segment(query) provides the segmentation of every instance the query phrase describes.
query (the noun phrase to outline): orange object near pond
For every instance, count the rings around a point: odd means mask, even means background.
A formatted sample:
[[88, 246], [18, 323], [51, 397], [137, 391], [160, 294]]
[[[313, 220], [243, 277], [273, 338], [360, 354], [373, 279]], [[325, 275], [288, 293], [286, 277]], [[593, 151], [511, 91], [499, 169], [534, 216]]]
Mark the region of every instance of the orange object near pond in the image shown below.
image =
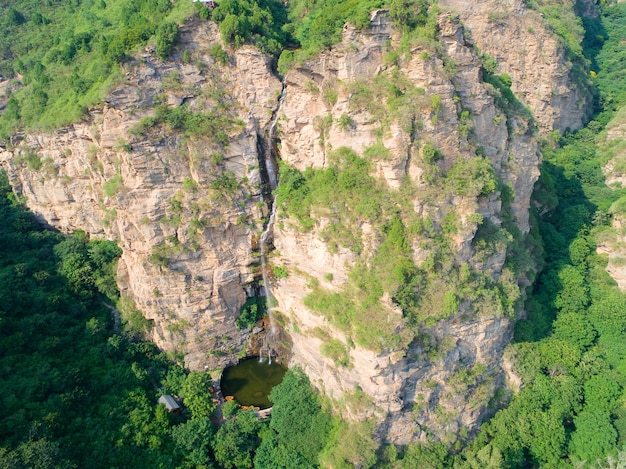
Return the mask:
[[271, 363], [266, 359], [261, 360], [257, 357], [241, 360], [238, 364], [225, 369], [222, 374], [221, 383], [222, 392], [231, 396], [241, 405], [251, 407], [256, 407], [263, 409], [271, 407], [271, 403], [268, 397], [273, 387], [282, 382], [286, 368], [276, 362]]

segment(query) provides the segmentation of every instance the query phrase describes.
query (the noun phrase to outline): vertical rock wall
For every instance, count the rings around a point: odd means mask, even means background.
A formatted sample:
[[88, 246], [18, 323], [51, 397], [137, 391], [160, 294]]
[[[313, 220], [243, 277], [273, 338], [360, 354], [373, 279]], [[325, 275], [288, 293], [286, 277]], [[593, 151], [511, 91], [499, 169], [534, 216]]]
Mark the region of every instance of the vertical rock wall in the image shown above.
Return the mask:
[[590, 87], [586, 85], [587, 77], [579, 76], [560, 38], [551, 31], [541, 13], [528, 8], [523, 0], [508, 0], [504, 1], [490, 0], [442, 0], [438, 3], [443, 10], [448, 9], [459, 16], [475, 44], [482, 53], [487, 53], [497, 61], [497, 73], [507, 73], [512, 79], [512, 89], [517, 97], [532, 111], [542, 131], [578, 129], [586, 122], [592, 110], [592, 97]]
[[[118, 266], [118, 281], [122, 295], [151, 321], [151, 337], [160, 347], [183, 354], [188, 367], [198, 369], [219, 367], [233, 362], [244, 347], [248, 334], [237, 329], [234, 322], [247, 296], [246, 290], [257, 274], [256, 242], [266, 210], [262, 196], [261, 157], [257, 152], [283, 85], [271, 72], [269, 59], [254, 48], [244, 47], [229, 57], [231, 63], [222, 65], [211, 54], [212, 47], [219, 42], [217, 29], [213, 24], [192, 22], [183, 26], [181, 44], [172, 61], [163, 62], [148, 50], [127, 67], [125, 81], [115, 88], [102, 106], [91, 110], [85, 120], [50, 134], [31, 134], [13, 141], [13, 148], [1, 151], [0, 158], [16, 190], [25, 197], [28, 205], [44, 223], [66, 232], [81, 229], [95, 236], [119, 240], [123, 253]], [[219, 112], [230, 116], [232, 123], [214, 130], [225, 132], [226, 146], [212, 135], [185, 136], [183, 131], [161, 124], [137, 133], [143, 119], [152, 117], [159, 102], [170, 107], [211, 113], [221, 106]], [[187, 49], [192, 60], [184, 64], [181, 53]], [[39, 165], [25, 162], [30, 158], [39, 161]]]
[[[219, 41], [215, 25], [193, 23], [183, 26], [182, 43], [172, 61], [162, 62], [148, 51], [127, 67], [126, 79], [84, 121], [50, 134], [34, 134], [15, 139], [0, 155], [13, 184], [42, 221], [65, 232], [78, 229], [120, 241], [123, 253], [119, 266], [119, 282], [123, 295], [152, 322], [152, 338], [165, 350], [182, 352], [190, 369], [221, 367], [236, 360], [248, 335], [236, 329], [235, 320], [255, 281], [259, 280], [258, 240], [267, 212], [262, 195], [263, 138], [277, 106], [282, 83], [271, 73], [269, 59], [248, 46], [230, 56], [230, 64], [220, 65], [210, 51]], [[286, 74], [286, 97], [278, 112], [282, 161], [297, 169], [329, 167], [329, 156], [336, 148], [349, 147], [359, 155], [380, 142], [390, 157], [372, 159], [373, 173], [388, 190], [400, 192], [408, 181], [418, 195], [407, 201], [417, 216], [430, 220], [438, 232], [451, 216], [457, 228], [450, 236], [455, 270], [465, 266], [497, 283], [504, 279], [513, 290], [526, 285], [523, 273], [514, 278], [504, 266], [507, 247], [478, 255], [476, 239], [481, 221], [499, 230], [509, 214], [521, 233], [528, 233], [530, 195], [539, 170], [536, 137], [527, 119], [496, 104], [497, 91], [485, 82], [476, 45], [499, 61], [499, 72], [511, 74], [514, 90], [536, 116], [543, 130], [578, 128], [584, 117], [585, 91], [574, 87], [562, 49], [537, 16], [518, 2], [459, 2], [444, 0], [442, 6], [458, 11], [465, 27], [452, 14], [441, 15], [436, 46], [415, 46], [390, 60], [390, 51], [399, 48], [399, 38], [384, 10], [372, 15], [372, 29], [360, 32], [346, 25], [342, 43]], [[273, 263], [286, 268], [290, 276], [272, 282], [280, 321], [292, 344], [290, 364], [302, 366], [313, 382], [352, 418], [376, 418], [379, 437], [403, 444], [430, 434], [445, 440], [452, 433], [474, 429], [488, 412], [488, 403], [503, 382], [502, 353], [511, 336], [512, 313], [477, 307], [461, 296], [457, 312], [446, 319], [410, 327], [389, 294], [380, 298], [386, 317], [405, 346], [373, 350], [354, 345], [350, 334], [303, 304], [314, 283], [340, 293], [357, 261], [369, 259], [380, 245], [380, 227], [362, 223], [363, 254], [340, 246], [331, 250], [321, 233], [331, 220], [319, 213], [313, 230], [301, 232], [284, 216], [275, 226]], [[423, 155], [427, 144], [439, 152], [436, 170], [443, 176], [458, 162], [484, 157], [512, 195], [503, 206], [500, 189], [479, 196], [433, 190]], [[422, 93], [410, 110], [412, 122], [394, 116], [382, 133], [380, 118], [353, 103], [352, 85], [396, 74]], [[189, 135], [162, 123], [152, 126], [145, 122], [163, 102], [171, 108], [208, 112], [216, 109], [231, 118], [227, 126], [205, 135]], [[321, 345], [329, 340], [339, 341], [348, 349], [349, 366], [339, 364], [322, 353]], [[428, 241], [411, 244], [412, 260], [420, 267], [433, 252]], [[181, 52], [186, 49], [193, 60], [184, 64]], [[488, 10], [502, 13], [490, 19]]]
[[[417, 187], [428, 187], [423, 175], [427, 171], [420, 157], [424, 142], [432, 142], [443, 155], [442, 170], [448, 169], [459, 160], [476, 158], [477, 148], [489, 160], [502, 182], [511, 186], [515, 194], [510, 209], [521, 232], [528, 232], [528, 212], [531, 192], [538, 175], [538, 156], [536, 140], [526, 121], [495, 106], [493, 87], [482, 82], [481, 62], [459, 21], [445, 14], [439, 23], [439, 37], [445, 57], [456, 65], [453, 73], [446, 69], [445, 63], [427, 48], [415, 47], [395, 65], [385, 65], [385, 56], [399, 43], [384, 10], [373, 15], [372, 29], [361, 33], [346, 26], [342, 44], [286, 74], [287, 94], [281, 109], [281, 159], [297, 169], [328, 167], [328, 155], [333, 149], [348, 146], [360, 154], [378, 141], [380, 123], [372, 115], [351, 106], [351, 82], [373, 83], [379, 75], [401, 73], [416, 87], [425, 90], [417, 138], [395, 121], [381, 138], [392, 157], [374, 162], [377, 176], [392, 190], [398, 190], [407, 178]], [[432, 434], [445, 439], [447, 434], [475, 428], [487, 411], [487, 403], [497, 387], [503, 385], [502, 353], [511, 336], [511, 318], [485, 313], [473, 314], [462, 306], [459, 314], [421, 329], [421, 333], [446, 350], [436, 358], [428, 357], [427, 348], [418, 336], [407, 348], [373, 351], [354, 345], [350, 332], [336, 328], [324, 315], [311, 311], [304, 303], [313, 283], [331, 291], [341, 292], [356, 261], [365, 257], [342, 247], [332, 251], [323, 240], [323, 231], [329, 221], [322, 214], [310, 232], [301, 232], [286, 218], [275, 231], [275, 244], [279, 255], [272, 261], [289, 269], [290, 276], [277, 282], [273, 290], [293, 339], [292, 363], [302, 366], [313, 382], [354, 418], [374, 417], [379, 423], [379, 436], [400, 444]], [[468, 264], [497, 278], [501, 275], [506, 252], [498, 252], [488, 259], [477, 260], [472, 242], [478, 226], [470, 220], [475, 212], [499, 227], [502, 207], [498, 192], [480, 198], [450, 196], [432, 206], [428, 199], [411, 201], [417, 212], [440, 223], [445, 214], [454, 213], [462, 226], [453, 239], [457, 265]], [[320, 350], [328, 340], [338, 340], [349, 349], [350, 366], [340, 366]], [[396, 318], [399, 335], [406, 333], [401, 313], [390, 299], [383, 297], [390, 318]], [[348, 404], [355, 394], [365, 393], [372, 405], [365, 410], [356, 410]], [[466, 370], [482, 370], [471, 384], [450, 384]], [[376, 249], [375, 233], [363, 225], [364, 244]], [[430, 253], [415, 246], [413, 256], [418, 266]], [[435, 120], [431, 104], [433, 95], [440, 97], [440, 109]], [[334, 103], [325, 98], [324, 89], [340, 90]], [[351, 117], [350, 130], [338, 125], [345, 113]], [[332, 124], [321, 130], [319, 124], [323, 119]]]

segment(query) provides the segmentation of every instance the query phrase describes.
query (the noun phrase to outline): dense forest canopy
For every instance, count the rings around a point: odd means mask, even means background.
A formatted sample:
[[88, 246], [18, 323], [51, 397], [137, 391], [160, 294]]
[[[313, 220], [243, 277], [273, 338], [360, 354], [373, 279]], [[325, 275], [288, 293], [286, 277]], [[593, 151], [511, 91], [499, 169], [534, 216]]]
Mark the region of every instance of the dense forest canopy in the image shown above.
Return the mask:
[[[11, 191], [5, 174], [0, 179], [0, 418], [0, 467], [164, 467], [303, 468], [316, 466], [402, 468], [429, 467], [498, 468], [595, 466], [596, 461], [618, 456], [626, 444], [626, 413], [624, 405], [626, 382], [626, 299], [605, 271], [606, 259], [595, 252], [599, 238], [610, 232], [611, 217], [624, 212], [625, 188], [605, 186], [602, 167], [616, 152], [605, 144], [606, 128], [623, 118], [626, 104], [626, 4], [603, 2], [601, 18], [580, 21], [560, 9], [560, 1], [527, 2], [544, 13], [547, 22], [561, 35], [572, 59], [588, 63], [598, 92], [597, 114], [587, 127], [575, 133], [548, 136], [542, 143], [543, 163], [535, 194], [532, 235], [545, 264], [526, 300], [527, 317], [517, 324], [514, 343], [508, 350], [525, 385], [482, 429], [466, 448], [447, 448], [443, 443], [381, 446], [372, 439], [372, 422], [349, 423], [330, 411], [300, 370], [290, 370], [282, 384], [273, 390], [274, 413], [270, 421], [259, 421], [254, 414], [227, 403], [216, 415], [207, 373], [186, 373], [174, 360], [142, 340], [132, 325], [142, 320], [132, 308], [122, 310], [122, 324], [114, 324], [111, 306], [119, 301], [114, 278], [119, 248], [111, 241], [91, 240], [82, 232], [68, 237], [42, 229]], [[33, 1], [3, 2], [0, 74], [8, 80], [6, 106], [0, 118], [0, 138], [7, 138], [17, 127], [50, 128], [76, 120], [112, 86], [134, 51], [151, 41], [164, 59], [175, 49], [180, 21], [193, 14], [219, 22], [222, 37], [235, 48], [248, 41], [280, 59], [281, 70], [335, 43], [346, 20], [360, 28], [367, 27], [370, 10], [389, 5], [395, 25], [404, 31], [404, 47], [414, 41], [436, 48], [432, 1], [423, 0], [295, 0], [286, 5], [276, 0], [222, 0], [213, 11], [187, 1], [137, 0]], [[282, 193], [310, 186], [293, 210], [300, 210], [302, 224], [310, 218], [309, 205], [320, 202], [323, 174], [308, 172], [301, 181], [296, 173], [283, 173]], [[405, 251], [400, 239], [403, 227], [393, 220], [386, 226], [388, 256], [401, 267]], [[184, 397], [185, 411], [176, 417], [155, 402], [162, 391]], [[357, 388], [344, 406], [368, 406], [367, 397]], [[342, 157], [352, 165], [363, 164], [349, 154]], [[380, 262], [378, 274], [393, 283]]]

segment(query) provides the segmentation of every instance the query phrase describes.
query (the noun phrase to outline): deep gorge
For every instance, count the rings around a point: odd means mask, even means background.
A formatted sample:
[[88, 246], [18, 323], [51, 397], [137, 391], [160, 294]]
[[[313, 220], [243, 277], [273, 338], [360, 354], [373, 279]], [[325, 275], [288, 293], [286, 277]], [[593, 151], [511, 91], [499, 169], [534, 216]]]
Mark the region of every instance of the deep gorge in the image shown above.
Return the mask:
[[[540, 171], [542, 158], [552, 164], [560, 158], [557, 147], [577, 144], [571, 133], [583, 127], [593, 114], [594, 88], [583, 55], [577, 55], [554, 31], [550, 15], [519, 1], [441, 2], [432, 7], [421, 36], [411, 42], [386, 8], [372, 12], [366, 27], [344, 26], [339, 43], [295, 64], [280, 78], [275, 60], [250, 45], [230, 49], [216, 23], [195, 17], [180, 27], [180, 38], [166, 61], [148, 48], [124, 64], [125, 79], [80, 121], [53, 131], [14, 134], [0, 155], [13, 187], [40, 221], [63, 232], [83, 230], [93, 237], [117, 240], [122, 250], [117, 272], [122, 318], [192, 370], [218, 372], [246, 354], [255, 316], [246, 324], [237, 323], [247, 302], [256, 297], [270, 297], [263, 287], [271, 284], [273, 327], [265, 323], [276, 343], [272, 348], [282, 364], [301, 368], [334, 412], [380, 442], [402, 446], [422, 441], [460, 447], [522, 387], [533, 390], [527, 362], [518, 362], [510, 342], [539, 341], [552, 328], [548, 307], [537, 306], [536, 292], [554, 276], [563, 284], [582, 285], [592, 270], [572, 270], [567, 278], [554, 267], [565, 261], [543, 250], [548, 228], [539, 217], [561, 216], [553, 194], [562, 183], [558, 172]], [[275, 188], [267, 162], [275, 141], [279, 160], [279, 185]], [[276, 212], [272, 233], [273, 251], [262, 247], [273, 206]], [[577, 9], [591, 21], [598, 18], [595, 6], [580, 1]], [[565, 308], [564, 294], [550, 292], [544, 301]], [[585, 256], [592, 256], [594, 243], [586, 240]], [[608, 216], [613, 214], [604, 200], [599, 206]]]

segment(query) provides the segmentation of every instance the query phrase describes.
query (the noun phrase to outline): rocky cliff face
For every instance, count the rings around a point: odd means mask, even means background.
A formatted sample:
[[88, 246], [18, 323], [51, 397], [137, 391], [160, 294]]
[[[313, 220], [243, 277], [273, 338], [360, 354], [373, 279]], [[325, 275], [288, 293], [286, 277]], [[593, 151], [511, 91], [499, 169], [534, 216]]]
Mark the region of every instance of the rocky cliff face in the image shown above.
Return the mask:
[[[598, 244], [598, 252], [608, 255], [607, 272], [613, 277], [622, 291], [626, 290], [626, 260], [623, 255], [626, 241], [626, 211], [623, 199], [618, 199], [610, 209], [613, 230], [602, 235]], [[601, 152], [611, 157], [604, 169], [607, 185], [615, 187], [623, 187], [626, 182], [626, 108], [622, 108], [607, 126], [607, 130], [599, 143]]]
[[[266, 209], [263, 204], [261, 170], [263, 160], [258, 151], [283, 85], [271, 74], [269, 59], [252, 48], [242, 48], [229, 58], [230, 64], [220, 65], [210, 50], [220, 40], [215, 25], [193, 23], [183, 26], [181, 50], [173, 61], [164, 62], [148, 51], [128, 66], [125, 81], [112, 91], [103, 107], [91, 110], [84, 121], [50, 134], [33, 134], [13, 139], [13, 148], [1, 152], [0, 157], [17, 191], [25, 197], [29, 206], [42, 221], [65, 232], [81, 228], [91, 234], [119, 240], [123, 253], [119, 263], [118, 276], [121, 293], [152, 322], [151, 336], [165, 350], [182, 352], [188, 367], [198, 369], [219, 367], [231, 362], [242, 349], [248, 336], [237, 329], [234, 322], [246, 297], [246, 289], [257, 273], [256, 241]], [[217, 120], [211, 134], [197, 135], [193, 127], [184, 132], [158, 122], [154, 127], [140, 119], [153, 117], [157, 103], [166, 103], [169, 110], [183, 110], [182, 103], [191, 111], [211, 113], [216, 108], [229, 119]], [[188, 50], [189, 64], [182, 60], [183, 50]]]
[[[397, 55], [399, 40], [384, 10], [373, 14], [371, 30], [360, 32], [346, 25], [342, 44], [287, 73], [285, 99], [277, 113], [282, 161], [298, 170], [332, 167], [334, 151], [344, 146], [370, 161], [377, 185], [397, 203], [402, 223], [422, 226], [407, 245], [410, 258], [423, 273], [437, 265], [436, 275], [427, 275], [420, 298], [424, 319], [410, 323], [388, 291], [375, 300], [377, 319], [396, 344], [362, 345], [357, 332], [311, 307], [307, 298], [313, 291], [342, 294], [353, 282], [355, 266], [369, 266], [382, 242], [380, 222], [359, 220], [360, 251], [329, 242], [326, 229], [335, 222], [327, 212], [316, 211], [314, 226], [304, 231], [282, 210], [274, 231], [272, 263], [288, 271], [288, 277], [272, 281], [276, 319], [292, 343], [290, 364], [302, 366], [315, 385], [352, 419], [376, 418], [379, 437], [401, 444], [430, 434], [449, 441], [452, 434], [474, 429], [488, 412], [488, 404], [504, 381], [502, 351], [510, 339], [512, 319], [519, 311], [520, 288], [527, 284], [525, 269], [515, 272], [503, 266], [516, 229], [518, 244], [529, 229], [528, 206], [538, 169], [537, 141], [527, 119], [516, 110], [497, 105], [498, 90], [483, 81], [482, 65], [473, 41], [496, 58], [545, 130], [580, 126], [584, 94], [573, 89], [558, 45], [532, 13], [508, 3], [499, 23], [486, 20], [482, 3], [447, 2], [448, 6], [459, 9], [467, 30], [452, 14], [441, 14], [436, 46], [415, 46]], [[266, 137], [282, 86], [270, 71], [268, 58], [246, 46], [230, 56], [230, 64], [219, 65], [213, 45], [219, 42], [215, 26], [194, 23], [184, 26], [182, 44], [173, 61], [162, 62], [148, 51], [129, 66], [125, 82], [114, 90], [101, 108], [93, 109], [84, 121], [51, 134], [34, 134], [16, 138], [0, 155], [15, 187], [43, 222], [65, 231], [77, 229], [119, 240], [124, 252], [118, 268], [121, 292], [152, 322], [152, 337], [163, 349], [182, 352], [190, 369], [221, 367], [236, 360], [248, 336], [234, 325], [246, 295], [251, 295], [260, 278], [258, 238], [268, 213], [262, 193]], [[200, 121], [184, 120], [187, 110], [210, 116]], [[340, 359], [322, 344], [335, 344], [345, 353]], [[386, 115], [395, 96], [404, 107]], [[529, 34], [529, 24], [536, 24], [542, 34]], [[529, 40], [527, 51], [518, 46]]]
[[[390, 155], [373, 161], [376, 174], [393, 193], [408, 184], [427, 190], [429, 184], [424, 176], [428, 169], [420, 155], [429, 141], [443, 154], [442, 170], [449, 169], [460, 161], [471, 160], [479, 153], [486, 156], [502, 181], [512, 187], [515, 195], [510, 208], [518, 228], [527, 233], [529, 198], [538, 173], [537, 143], [523, 120], [495, 106], [493, 87], [482, 82], [481, 63], [459, 22], [446, 14], [441, 17], [439, 38], [448, 61], [456, 65], [451, 73], [443, 61], [425, 48], [417, 47], [394, 65], [384, 58], [397, 43], [385, 11], [373, 16], [372, 29], [362, 34], [346, 26], [343, 43], [332, 51], [288, 73], [285, 79], [287, 94], [280, 111], [282, 160], [299, 169], [328, 167], [332, 150], [347, 146], [362, 154], [381, 140]], [[272, 260], [290, 270], [289, 277], [278, 282], [273, 289], [280, 312], [288, 318], [293, 344], [293, 363], [303, 367], [314, 383], [337, 401], [346, 404], [346, 413], [362, 418], [373, 416], [384, 422], [379, 429], [382, 437], [401, 444], [431, 433], [445, 439], [447, 434], [474, 428], [486, 412], [486, 404], [504, 380], [501, 363], [503, 349], [510, 339], [510, 316], [473, 310], [467, 303], [449, 318], [423, 327], [406, 348], [375, 350], [354, 346], [354, 332], [340, 328], [321, 312], [314, 312], [305, 305], [314, 284], [340, 294], [357, 262], [370, 262], [377, 243], [371, 239], [376, 228], [363, 226], [363, 245], [371, 245], [371, 251], [357, 254], [349, 249], [330, 249], [324, 238], [324, 230], [332, 221], [320, 213], [312, 231], [302, 232], [287, 218], [274, 233], [278, 255]], [[477, 214], [495, 226], [501, 226], [502, 207], [498, 191], [479, 197], [455, 194], [440, 198], [435, 206], [428, 195], [411, 200], [416, 212], [442, 226], [447, 215], [459, 220], [459, 227], [453, 238], [456, 266], [470, 265], [496, 278], [502, 276], [506, 247], [480, 260], [474, 240], [478, 226], [471, 215]], [[390, 76], [402, 76], [415, 88], [424, 90], [423, 102], [415, 117], [420, 131], [407, 129], [396, 119], [380, 136], [380, 122], [370, 109], [356, 107], [354, 83], [372, 83]], [[394, 334], [414, 336], [389, 298], [381, 298], [390, 322], [397, 325]], [[322, 352], [328, 340], [339, 340], [349, 351], [349, 365], [338, 367], [334, 356]], [[362, 392], [370, 398], [372, 406], [359, 412], [349, 403]], [[432, 251], [414, 246], [412, 259], [420, 266]], [[426, 336], [439, 352], [428, 354], [422, 337]], [[350, 128], [340, 125], [344, 114], [351, 115]], [[324, 90], [339, 90], [330, 101]]]
[[[460, 17], [469, 32], [474, 43], [482, 53], [487, 53], [497, 61], [497, 73], [507, 73], [512, 79], [512, 89], [517, 97], [531, 110], [543, 131], [574, 129], [581, 128], [590, 115], [592, 95], [585, 83], [585, 77], [576, 77], [577, 71], [568, 57], [561, 39], [550, 30], [542, 14], [527, 7], [523, 0], [481, 0], [468, 2], [463, 0], [440, 0], [441, 9], [449, 9]], [[591, 2], [580, 2], [586, 15], [598, 14]]]

